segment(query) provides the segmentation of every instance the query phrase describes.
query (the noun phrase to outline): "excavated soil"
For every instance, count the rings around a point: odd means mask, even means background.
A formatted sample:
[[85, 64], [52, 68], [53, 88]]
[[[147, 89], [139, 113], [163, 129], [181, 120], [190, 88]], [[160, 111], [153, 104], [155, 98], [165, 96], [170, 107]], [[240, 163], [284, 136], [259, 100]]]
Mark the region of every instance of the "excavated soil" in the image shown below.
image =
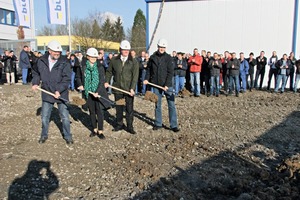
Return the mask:
[[[168, 129], [168, 116], [166, 99], [163, 100], [163, 114], [164, 128], [157, 131], [152, 131], [155, 104], [138, 98], [135, 99], [135, 118], [134, 125], [137, 135], [131, 135], [125, 131], [111, 132], [115, 117], [115, 109], [110, 109], [105, 114], [104, 134], [107, 138], [103, 141], [96, 137], [90, 138], [90, 122], [88, 112], [75, 105], [69, 104], [72, 134], [75, 144], [67, 146], [61, 135], [61, 123], [57, 109], [53, 109], [49, 130], [49, 139], [43, 144], [38, 144], [41, 128], [41, 98], [39, 92], [33, 93], [28, 86], [8, 86], [0, 85], [0, 92], [0, 173], [0, 199], [144, 199], [155, 199], [186, 200], [190, 199], [241, 200], [299, 199], [300, 193], [299, 171], [300, 165], [300, 120], [299, 93], [274, 94], [263, 91], [248, 92], [237, 97], [233, 96], [208, 97], [204, 96], [198, 98], [194, 97], [176, 98], [176, 102], [180, 132], [174, 133]], [[80, 96], [77, 92], [72, 92], [70, 98]]]

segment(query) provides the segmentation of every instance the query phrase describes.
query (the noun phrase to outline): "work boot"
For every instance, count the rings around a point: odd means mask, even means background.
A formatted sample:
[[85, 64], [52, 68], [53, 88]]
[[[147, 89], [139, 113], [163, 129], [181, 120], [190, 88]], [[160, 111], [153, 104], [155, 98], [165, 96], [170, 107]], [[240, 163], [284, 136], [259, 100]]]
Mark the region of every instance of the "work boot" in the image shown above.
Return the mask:
[[45, 141], [49, 138], [43, 136], [39, 139], [38, 143], [42, 144], [46, 142]]

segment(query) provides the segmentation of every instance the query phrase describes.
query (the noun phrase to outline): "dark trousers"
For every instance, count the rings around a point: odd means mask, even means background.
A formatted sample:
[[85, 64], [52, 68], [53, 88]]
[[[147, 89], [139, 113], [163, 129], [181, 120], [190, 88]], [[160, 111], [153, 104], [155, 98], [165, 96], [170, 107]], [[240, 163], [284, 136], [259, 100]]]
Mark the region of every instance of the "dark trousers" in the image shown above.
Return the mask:
[[[249, 73], [251, 74], [247, 74], [247, 79], [246, 77], [247, 81], [247, 85], [248, 89], [252, 90], [252, 89], [254, 86], [254, 82], [253, 77], [254, 79], [254, 73]], [[250, 83], [249, 80], [249, 76], [250, 78]]]
[[274, 74], [274, 89], [276, 86], [276, 81], [277, 77], [278, 69], [272, 69], [272, 67], [269, 71], [268, 79], [268, 83], [267, 90], [270, 90], [271, 81]]
[[[89, 110], [90, 116], [91, 121], [93, 129], [103, 130], [104, 114], [103, 110], [103, 106], [101, 104], [98, 99], [91, 95], [90, 94], [87, 100], [87, 105]], [[98, 129], [97, 126], [97, 121], [98, 123]]]
[[[210, 90], [210, 74], [204, 73], [200, 73], [200, 91], [204, 91], [201, 93], [208, 93]], [[204, 85], [205, 83], [205, 87]]]
[[294, 91], [293, 87], [294, 88], [295, 75], [295, 71], [293, 70], [291, 70], [289, 76], [288, 74], [287, 79], [289, 79], [290, 83], [290, 88], [289, 86], [290, 91]]
[[260, 75], [260, 82], [259, 89], [262, 89], [262, 86], [265, 73], [265, 68], [261, 68], [263, 69], [257, 69], [255, 77], [255, 88], [258, 89], [258, 79]]
[[229, 76], [227, 74], [227, 72], [223, 73], [225, 72], [222, 73], [224, 87], [224, 91], [225, 93], [229, 91], [228, 90]]
[[[134, 111], [133, 106], [134, 108], [134, 97], [132, 97], [128, 95], [120, 94], [115, 94], [115, 101], [117, 101], [121, 99], [125, 98], [126, 105], [125, 106], [126, 118], [127, 128], [129, 129], [133, 129], [133, 125]], [[116, 118], [117, 126], [119, 127], [123, 126], [123, 114], [124, 106], [122, 105], [116, 105]]]

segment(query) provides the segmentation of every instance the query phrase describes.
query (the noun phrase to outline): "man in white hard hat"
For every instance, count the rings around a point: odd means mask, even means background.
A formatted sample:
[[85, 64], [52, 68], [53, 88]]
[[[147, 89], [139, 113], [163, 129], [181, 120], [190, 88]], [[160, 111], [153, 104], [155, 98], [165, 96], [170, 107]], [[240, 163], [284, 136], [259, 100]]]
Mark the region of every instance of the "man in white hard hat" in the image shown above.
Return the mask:
[[178, 132], [179, 130], [177, 122], [177, 114], [175, 104], [175, 96], [173, 92], [173, 85], [172, 81], [174, 73], [174, 67], [171, 56], [166, 53], [167, 41], [164, 39], [160, 39], [157, 45], [158, 49], [150, 58], [148, 62], [147, 67], [148, 68], [144, 82], [144, 84], [148, 84], [148, 81], [157, 85], [162, 86], [164, 90], [154, 87], [153, 86], [153, 91], [158, 97], [158, 101], [155, 108], [155, 125], [152, 130], [158, 130], [162, 128], [162, 110], [161, 105], [162, 97], [162, 93], [165, 92], [166, 97], [168, 105], [170, 129], [174, 132]]
[[63, 127], [62, 127], [64, 139], [65, 139], [67, 144], [72, 144], [73, 142], [72, 135], [70, 131], [70, 126], [69, 113], [66, 103], [60, 99], [68, 100], [69, 98], [68, 88], [71, 80], [71, 67], [69, 61], [63, 56], [61, 56], [62, 48], [59, 42], [55, 40], [51, 40], [48, 45], [48, 51], [37, 61], [37, 65], [33, 71], [32, 88], [35, 92], [41, 83], [41, 88], [45, 90], [54, 94], [54, 96], [48, 94], [44, 92], [42, 94], [42, 110], [41, 114], [42, 122], [42, 129], [41, 136], [38, 143], [44, 143], [48, 138], [48, 132], [49, 122], [51, 114], [52, 109], [55, 103], [57, 103]]
[[[120, 44], [120, 54], [116, 57], [112, 59], [106, 72], [106, 80], [105, 87], [108, 88], [112, 75], [113, 77], [113, 86], [129, 92], [130, 92], [130, 95], [114, 90], [113, 91], [115, 97], [115, 101], [125, 98], [126, 104], [125, 110], [126, 112], [127, 131], [132, 134], [136, 134], [136, 133], [133, 127], [134, 109], [133, 111], [135, 90], [138, 79], [139, 73], [139, 65], [136, 59], [133, 59], [129, 53], [131, 48], [130, 44], [127, 40], [123, 40]], [[117, 126], [112, 131], [119, 131], [124, 128], [123, 121], [123, 110], [124, 106], [120, 105], [116, 105], [116, 116]]]

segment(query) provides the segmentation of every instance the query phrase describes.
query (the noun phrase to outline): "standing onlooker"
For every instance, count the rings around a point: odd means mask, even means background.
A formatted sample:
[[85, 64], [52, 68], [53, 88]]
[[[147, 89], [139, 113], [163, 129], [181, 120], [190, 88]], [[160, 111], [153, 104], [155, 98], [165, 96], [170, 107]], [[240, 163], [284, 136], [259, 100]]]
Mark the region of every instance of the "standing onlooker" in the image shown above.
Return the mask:
[[294, 89], [294, 93], [298, 92], [297, 91], [298, 82], [300, 81], [300, 60], [298, 60], [295, 62], [296, 70], [296, 76], [295, 83], [293, 89]]
[[276, 68], [276, 64], [278, 60], [277, 54], [275, 50], [274, 52], [273, 50], [272, 55], [269, 60], [268, 65], [270, 66], [268, 79], [268, 83], [267, 90], [270, 91], [270, 87], [273, 74], [274, 76], [274, 87], [276, 86], [276, 82], [278, 69]]
[[232, 94], [233, 92], [233, 84], [235, 87], [235, 93], [237, 98], [239, 95], [240, 88], [239, 79], [239, 73], [240, 63], [238, 59], [236, 57], [236, 53], [233, 52], [231, 55], [232, 55], [232, 57], [229, 61], [227, 67], [228, 65], [229, 73], [229, 94]]
[[[6, 50], [5, 52], [5, 56], [3, 57], [1, 61], [4, 62], [4, 70], [6, 74], [6, 76], [7, 84], [12, 85], [10, 84], [15, 84], [15, 75], [16, 61], [17, 59], [12, 50], [10, 51]], [[2, 68], [1, 69], [2, 71]]]
[[[112, 85], [123, 90], [130, 92], [130, 95], [114, 90], [113, 91], [115, 97], [115, 101], [125, 98], [126, 105], [125, 110], [126, 114], [127, 130], [130, 134], [136, 134], [136, 133], [133, 127], [134, 113], [134, 98], [136, 85], [138, 80], [139, 72], [139, 68], [137, 60], [133, 58], [129, 53], [131, 48], [130, 44], [127, 40], [123, 40], [120, 45], [120, 54], [116, 57], [112, 59], [108, 68], [106, 72], [106, 77], [105, 87], [107, 88], [112, 77], [114, 76]], [[116, 105], [116, 118], [117, 126], [112, 131], [119, 131], [124, 128], [123, 121], [123, 115], [124, 105]]]
[[286, 82], [287, 76], [289, 73], [291, 64], [289, 58], [288, 60], [287, 54], [284, 54], [282, 58], [276, 63], [276, 65], [278, 69], [278, 73], [277, 77], [276, 86], [274, 92], [277, 93], [279, 88], [280, 82], [281, 80], [281, 93], [283, 93], [285, 88], [285, 84]]
[[143, 51], [142, 50], [141, 57], [139, 59], [140, 65], [139, 76], [140, 86], [139, 84], [140, 88], [140, 91], [142, 95], [145, 95], [146, 91], [146, 87], [147, 88], [145, 84], [143, 84], [143, 82], [145, 79], [147, 68], [147, 64], [149, 60], [149, 54]]
[[78, 59], [75, 55], [76, 54], [71, 54], [70, 57], [70, 59], [69, 59], [72, 71], [71, 74], [71, 80], [70, 87], [68, 87], [72, 90], [70, 91], [74, 91], [75, 87], [75, 75], [77, 71], [78, 68], [80, 68], [79, 60]]
[[[262, 86], [264, 78], [265, 72], [265, 67], [267, 63], [267, 58], [264, 56], [265, 52], [263, 51], [261, 51], [260, 54], [261, 55], [256, 58], [257, 66], [257, 68], [255, 78], [255, 88], [260, 90], [262, 90]], [[260, 82], [259, 89], [258, 86], [258, 79], [260, 76]]]
[[209, 93], [210, 89], [210, 73], [209, 62], [211, 58], [211, 53], [209, 52], [207, 52], [207, 55], [205, 50], [203, 50], [201, 51], [202, 61], [200, 77], [200, 89], [202, 92], [202, 93], [207, 95]]
[[249, 64], [247, 60], [245, 59], [244, 54], [242, 51], [240, 54], [240, 60], [239, 58], [240, 66], [240, 82], [242, 82], [241, 93], [246, 92], [247, 86], [247, 81], [246, 77], [248, 73], [249, 69]]
[[215, 89], [215, 94], [217, 98], [219, 96], [219, 92], [220, 88], [219, 89], [220, 75], [220, 69], [222, 68], [222, 64], [217, 53], [215, 53], [213, 54], [213, 58], [211, 58], [209, 62], [210, 74], [210, 94], [207, 94], [207, 96], [213, 95]]
[[28, 57], [29, 48], [26, 44], [23, 48], [23, 49], [20, 54], [20, 58], [19, 65], [22, 70], [22, 81], [23, 85], [27, 85], [27, 79], [28, 73], [28, 69], [31, 68], [29, 56]]
[[[178, 132], [179, 130], [177, 122], [177, 114], [175, 104], [175, 97], [172, 86], [173, 86], [172, 81], [174, 74], [174, 67], [172, 61], [172, 59], [170, 55], [166, 53], [167, 41], [164, 39], [160, 39], [157, 44], [158, 50], [150, 57], [147, 68], [148, 68], [144, 84], [148, 84], [148, 80], [152, 83], [156, 84], [164, 88], [163, 90], [155, 87], [153, 87], [153, 92], [158, 96], [158, 100], [155, 107], [155, 125], [152, 130], [157, 130], [162, 128], [162, 93], [164, 92], [166, 97], [168, 106], [169, 118], [170, 127], [173, 132]], [[197, 62], [195, 58], [190, 61], [193, 63]], [[198, 53], [194, 51], [194, 57]]]
[[229, 85], [228, 87], [229, 83], [229, 69], [228, 62], [230, 61], [231, 57], [230, 53], [227, 51], [225, 51], [224, 54], [225, 57], [222, 60], [222, 76], [224, 87], [224, 92], [226, 96], [228, 93]]
[[202, 61], [203, 60], [201, 56], [199, 55], [197, 47], [196, 49], [195, 47], [193, 56], [190, 56], [188, 62], [188, 63], [190, 66], [190, 78], [191, 90], [195, 97], [199, 97], [200, 95], [201, 90], [200, 89], [200, 77]]
[[294, 52], [291, 52], [289, 58], [291, 65], [289, 74], [287, 75], [287, 79], [285, 85], [286, 88], [286, 84], [289, 78], [290, 81], [290, 91], [294, 91], [293, 87], [294, 85], [295, 69], [296, 59], [294, 55]]
[[103, 132], [104, 112], [103, 110], [110, 107], [110, 103], [105, 100], [101, 98], [99, 99], [99, 95], [104, 98], [108, 100], [108, 96], [104, 86], [105, 80], [105, 65], [101, 64], [99, 59], [97, 59], [98, 55], [98, 51], [94, 48], [89, 48], [87, 51], [87, 62], [82, 64], [82, 68], [77, 68], [76, 76], [76, 80], [79, 90], [84, 91], [84, 96], [87, 101], [87, 105], [89, 109], [90, 117], [93, 130], [90, 135], [90, 137], [97, 136], [101, 139], [105, 139]]
[[185, 79], [187, 67], [187, 63], [185, 59], [183, 59], [183, 54], [185, 53], [179, 52], [177, 54], [177, 58], [175, 62], [176, 62], [176, 66], [174, 74], [175, 74], [175, 95], [177, 96], [179, 92], [183, 90], [185, 82]]
[[[248, 87], [250, 92], [251, 92], [253, 87], [254, 87], [254, 77], [253, 79], [254, 73], [254, 68], [256, 65], [256, 59], [254, 58], [254, 54], [252, 51], [249, 55], [249, 58], [247, 60], [249, 64], [249, 70], [246, 78]], [[249, 80], [249, 76], [250, 78], [250, 83]]]
[[44, 143], [48, 139], [48, 135], [49, 121], [51, 116], [51, 112], [53, 108], [55, 103], [57, 103], [60, 117], [62, 124], [63, 136], [67, 144], [73, 144], [72, 135], [70, 129], [70, 124], [69, 113], [67, 105], [59, 99], [61, 97], [68, 100], [69, 96], [68, 88], [71, 80], [71, 68], [69, 62], [65, 56], [61, 56], [62, 48], [59, 42], [55, 40], [51, 40], [48, 45], [48, 50], [39, 60], [38, 58], [37, 64], [33, 71], [32, 88], [33, 90], [37, 90], [41, 82], [41, 88], [54, 94], [54, 96], [50, 95], [46, 93], [42, 93], [42, 109], [41, 113], [42, 123], [42, 129], [41, 136], [38, 143]]

